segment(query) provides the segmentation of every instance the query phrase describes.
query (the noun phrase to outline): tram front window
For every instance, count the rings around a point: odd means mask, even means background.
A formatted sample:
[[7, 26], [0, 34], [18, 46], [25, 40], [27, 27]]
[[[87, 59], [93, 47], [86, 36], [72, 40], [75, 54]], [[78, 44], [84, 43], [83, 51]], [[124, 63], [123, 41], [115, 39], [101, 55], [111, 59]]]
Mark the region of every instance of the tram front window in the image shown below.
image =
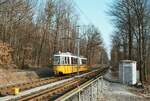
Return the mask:
[[60, 56], [54, 56], [54, 64], [60, 64]]

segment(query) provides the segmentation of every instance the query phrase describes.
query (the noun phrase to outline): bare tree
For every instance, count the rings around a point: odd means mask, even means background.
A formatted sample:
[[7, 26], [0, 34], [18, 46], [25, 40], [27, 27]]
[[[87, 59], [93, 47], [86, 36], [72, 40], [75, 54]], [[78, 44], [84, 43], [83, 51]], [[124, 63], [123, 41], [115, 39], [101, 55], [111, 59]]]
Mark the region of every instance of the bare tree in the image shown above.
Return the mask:
[[[149, 68], [145, 66], [146, 57], [148, 56], [144, 55], [149, 51], [146, 51], [146, 47], [148, 46], [148, 38], [145, 37], [149, 34], [148, 30], [149, 24], [149, 14], [148, 4], [148, 0], [118, 0], [120, 1], [116, 1], [116, 3], [112, 6], [114, 6], [112, 10], [110, 11], [112, 16], [114, 16], [115, 23], [116, 29], [117, 27], [117, 32], [113, 39], [114, 41], [118, 36], [121, 41], [117, 40], [119, 41], [116, 42], [121, 44], [118, 46], [122, 47], [122, 45], [124, 50], [123, 54], [127, 54], [126, 53], [125, 47], [128, 47], [128, 59], [133, 59], [137, 61], [138, 63], [138, 68], [140, 72], [140, 78], [141, 82], [146, 80], [146, 68]], [[129, 43], [127, 44], [126, 45], [126, 40]], [[114, 47], [116, 43], [113, 43], [113, 45]], [[126, 59], [125, 56], [124, 59]]]

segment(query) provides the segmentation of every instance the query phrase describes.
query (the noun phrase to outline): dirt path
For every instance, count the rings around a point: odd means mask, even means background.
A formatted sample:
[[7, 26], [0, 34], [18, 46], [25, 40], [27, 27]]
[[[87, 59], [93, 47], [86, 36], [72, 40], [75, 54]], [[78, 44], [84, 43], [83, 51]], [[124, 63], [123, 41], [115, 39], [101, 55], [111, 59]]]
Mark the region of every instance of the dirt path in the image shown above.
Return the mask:
[[[150, 101], [150, 99], [146, 98], [142, 96], [139, 96], [141, 95], [137, 93], [139, 92], [134, 93], [136, 92], [131, 92], [130, 88], [131, 89], [136, 89], [136, 88], [125, 85], [118, 83], [114, 83], [115, 79], [114, 81], [113, 78], [110, 73], [110, 72], [105, 76], [108, 80], [109, 78], [109, 81], [105, 80], [104, 80], [103, 84], [103, 88], [100, 96], [99, 97], [99, 101]], [[112, 80], [114, 82], [109, 82]]]

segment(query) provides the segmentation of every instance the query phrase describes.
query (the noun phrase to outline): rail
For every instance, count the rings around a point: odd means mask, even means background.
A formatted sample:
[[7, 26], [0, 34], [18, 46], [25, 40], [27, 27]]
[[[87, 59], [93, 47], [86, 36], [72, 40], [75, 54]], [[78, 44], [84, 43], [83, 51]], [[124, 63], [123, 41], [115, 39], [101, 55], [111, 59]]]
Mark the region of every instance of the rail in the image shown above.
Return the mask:
[[87, 75], [86, 75], [83, 77], [78, 77], [63, 83], [55, 86], [51, 88], [47, 88], [39, 91], [32, 94], [31, 94], [24, 96], [20, 97], [22, 98], [16, 99], [14, 100], [21, 101], [37, 101], [54, 100], [66, 93], [76, 88], [77, 87], [78, 87], [83, 84], [89, 80], [90, 80], [96, 76], [100, 74], [102, 75], [103, 74], [102, 72], [104, 71], [96, 71], [91, 73]]
[[0, 94], [2, 95], [6, 95], [13, 94], [12, 89], [15, 88], [19, 88], [20, 91], [22, 91], [37, 87], [47, 84], [61, 80], [68, 78], [69, 78], [69, 76], [65, 76], [63, 77], [56, 77], [58, 78], [54, 77], [45, 78], [34, 80], [36, 81], [29, 82], [25, 82], [20, 84], [10, 85], [5, 87], [1, 87], [0, 90]]
[[[83, 90], [91, 85], [96, 82], [99, 82], [100, 78], [103, 83], [103, 75], [104, 74], [107, 72], [107, 70], [104, 70], [104, 71], [103, 74], [101, 74], [97, 76], [97, 77], [93, 79], [88, 81], [80, 86], [79, 86], [75, 89], [74, 89], [71, 91], [56, 99], [55, 101], [65, 101], [70, 98], [74, 96], [74, 95], [78, 95], [78, 99], [81, 99], [80, 98], [80, 92], [83, 91]], [[103, 85], [101, 85], [101, 89], [102, 89]], [[102, 92], [103, 91], [101, 91], [101, 92]], [[80, 101], [81, 100], [79, 100], [79, 101]]]

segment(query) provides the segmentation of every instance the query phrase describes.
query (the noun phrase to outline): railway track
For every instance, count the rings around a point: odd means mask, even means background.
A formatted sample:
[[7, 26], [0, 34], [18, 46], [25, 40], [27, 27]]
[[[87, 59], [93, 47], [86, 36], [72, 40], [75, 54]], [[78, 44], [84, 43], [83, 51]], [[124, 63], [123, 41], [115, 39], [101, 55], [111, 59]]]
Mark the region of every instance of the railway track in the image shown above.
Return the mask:
[[53, 77], [38, 79], [31, 82], [25, 82], [20, 84], [16, 84], [3, 87], [0, 88], [0, 94], [3, 95], [7, 95], [12, 94], [12, 89], [15, 88], [19, 88], [20, 91], [22, 91], [37, 87], [48, 84], [54, 82], [68, 78], [70, 77], [68, 76], [65, 76], [61, 77]]
[[[61, 80], [69, 78], [74, 75], [76, 74], [72, 74], [71, 76], [67, 75], [68, 76], [55, 77], [51, 77], [38, 79], [30, 82], [26, 82], [18, 84], [15, 84], [3, 87], [0, 87], [0, 95], [4, 96], [7, 95], [15, 95], [12, 93], [12, 89], [15, 88], [19, 88], [19, 92], [20, 92], [31, 89], [37, 87], [51, 83]], [[80, 73], [83, 74], [87, 72], [85, 72]]]
[[27, 96], [23, 97], [19, 99], [16, 100], [19, 101], [32, 101], [30, 100], [34, 101], [38, 101], [45, 100], [43, 101], [49, 100], [50, 97], [52, 99], [62, 94], [63, 93], [67, 92], [68, 90], [72, 88], [72, 89], [78, 85], [76, 84], [79, 84], [85, 81], [85, 79], [77, 79], [79, 80], [75, 79], [77, 80], [71, 80], [64, 83], [60, 85], [58, 85], [50, 89], [47, 89], [40, 91], [37, 93]]
[[[104, 75], [102, 74], [106, 73], [107, 69], [106, 68], [104, 69], [99, 71], [93, 72], [89, 74], [82, 77], [80, 77], [73, 79], [61, 84], [57, 85], [53, 87], [52, 87], [42, 90], [39, 91], [25, 96], [20, 97], [20, 98], [14, 100], [21, 101], [43, 101], [54, 100], [60, 96], [73, 89], [84, 83], [89, 80], [95, 78], [97, 76]], [[13, 100], [15, 99], [10, 99]]]

